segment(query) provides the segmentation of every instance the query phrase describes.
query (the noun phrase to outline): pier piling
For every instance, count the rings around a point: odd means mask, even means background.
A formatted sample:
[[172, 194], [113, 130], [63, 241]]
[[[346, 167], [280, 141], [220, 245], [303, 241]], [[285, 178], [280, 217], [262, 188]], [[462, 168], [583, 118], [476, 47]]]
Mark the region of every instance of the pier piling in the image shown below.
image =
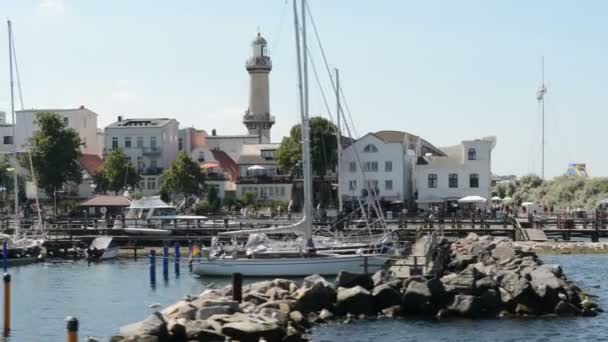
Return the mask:
[[179, 277], [180, 271], [180, 264], [181, 254], [180, 247], [181, 247], [179, 242], [176, 242], [174, 246], [175, 246], [174, 264], [176, 277]]
[[164, 245], [163, 248], [163, 257], [162, 261], [163, 273], [163, 279], [166, 281], [168, 281], [168, 273], [169, 275], [168, 268], [169, 250], [167, 245]]
[[11, 293], [10, 289], [11, 277], [9, 273], [5, 273], [3, 278], [4, 284], [4, 290], [3, 313], [3, 336], [6, 337], [9, 335], [10, 330], [11, 316], [10, 317], [11, 299], [10, 297]]
[[189, 254], [189, 258], [188, 265], [190, 274], [193, 270], [193, 264], [192, 266], [193, 259], [192, 261], [193, 255], [193, 245], [192, 241], [189, 241], [189, 248], [188, 246]]
[[3, 267], [4, 273], [7, 273], [8, 267], [8, 262], [7, 258], [8, 258], [7, 240], [3, 241], [3, 252], [2, 256], [3, 260]]
[[233, 300], [238, 302], [242, 302], [242, 287], [243, 275], [240, 273], [233, 273], [232, 276], [232, 282]]
[[150, 281], [151, 286], [154, 287], [156, 282], [156, 270], [155, 265], [156, 265], [155, 261], [156, 257], [155, 254], [156, 254], [155, 250], [150, 250], [149, 259], [150, 263], [149, 267]]
[[78, 340], [78, 335], [79, 323], [77, 318], [71, 316], [67, 316], [65, 320], [67, 329], [67, 342], [77, 342]]

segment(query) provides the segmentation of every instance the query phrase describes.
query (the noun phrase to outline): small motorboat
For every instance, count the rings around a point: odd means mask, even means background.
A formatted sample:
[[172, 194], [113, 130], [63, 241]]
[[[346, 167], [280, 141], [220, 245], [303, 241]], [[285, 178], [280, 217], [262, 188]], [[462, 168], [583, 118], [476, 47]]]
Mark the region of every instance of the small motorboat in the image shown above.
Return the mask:
[[93, 261], [98, 261], [116, 258], [119, 253], [119, 247], [114, 244], [111, 236], [102, 236], [95, 238], [87, 249], [85, 253], [88, 260]]

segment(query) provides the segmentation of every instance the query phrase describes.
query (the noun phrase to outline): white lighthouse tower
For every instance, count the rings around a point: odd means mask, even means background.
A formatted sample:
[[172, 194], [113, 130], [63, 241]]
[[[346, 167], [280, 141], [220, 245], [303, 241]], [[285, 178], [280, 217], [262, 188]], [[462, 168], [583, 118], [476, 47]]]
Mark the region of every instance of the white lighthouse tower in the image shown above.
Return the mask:
[[243, 118], [243, 122], [248, 130], [248, 134], [259, 136], [259, 143], [270, 143], [270, 130], [275, 121], [274, 117], [270, 115], [269, 96], [269, 74], [272, 68], [271, 60], [267, 53], [267, 44], [265, 39], [259, 33], [252, 43], [252, 56], [246, 61], [246, 68], [250, 76], [249, 106]]

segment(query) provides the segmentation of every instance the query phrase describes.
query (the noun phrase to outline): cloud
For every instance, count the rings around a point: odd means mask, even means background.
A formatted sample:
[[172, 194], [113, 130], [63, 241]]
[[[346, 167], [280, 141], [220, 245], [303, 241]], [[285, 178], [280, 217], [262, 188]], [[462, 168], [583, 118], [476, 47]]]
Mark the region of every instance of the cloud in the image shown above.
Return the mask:
[[130, 102], [136, 99], [136, 95], [132, 92], [131, 82], [127, 80], [119, 80], [115, 82], [114, 86], [111, 91], [111, 96], [112, 100], [119, 102]]
[[54, 13], [62, 13], [64, 10], [64, 5], [63, 0], [41, 0], [38, 7], [46, 11]]

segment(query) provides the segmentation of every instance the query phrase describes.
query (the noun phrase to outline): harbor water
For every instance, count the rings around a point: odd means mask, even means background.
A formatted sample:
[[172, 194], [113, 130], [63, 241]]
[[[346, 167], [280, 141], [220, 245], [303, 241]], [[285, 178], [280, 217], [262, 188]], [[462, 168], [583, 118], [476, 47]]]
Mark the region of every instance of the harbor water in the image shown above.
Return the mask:
[[[198, 294], [212, 282], [217, 286], [225, 285], [230, 280], [213, 278], [205, 279], [197, 278], [189, 273], [185, 265], [181, 267], [181, 274], [177, 279], [171, 264], [168, 282], [163, 281], [161, 262], [157, 260], [157, 282], [155, 288], [150, 287], [147, 259], [136, 261], [124, 259], [88, 265], [86, 261], [48, 261], [43, 263], [9, 269], [12, 276], [12, 331], [8, 341], [65, 341], [65, 317], [71, 315], [79, 318], [81, 340], [90, 335], [104, 341], [117, 332], [120, 326], [140, 320], [153, 312], [158, 305], [163, 307], [172, 304], [187, 294]], [[593, 341], [608, 340], [608, 313], [591, 318], [579, 317], [546, 319], [480, 320], [459, 319], [438, 321], [403, 319], [386, 319], [362, 321], [350, 324], [334, 323], [315, 327], [312, 332], [313, 341], [507, 341]], [[560, 263], [567, 276], [589, 292], [599, 296], [600, 306], [608, 309], [608, 255], [546, 255], [541, 258], [547, 263]]]

